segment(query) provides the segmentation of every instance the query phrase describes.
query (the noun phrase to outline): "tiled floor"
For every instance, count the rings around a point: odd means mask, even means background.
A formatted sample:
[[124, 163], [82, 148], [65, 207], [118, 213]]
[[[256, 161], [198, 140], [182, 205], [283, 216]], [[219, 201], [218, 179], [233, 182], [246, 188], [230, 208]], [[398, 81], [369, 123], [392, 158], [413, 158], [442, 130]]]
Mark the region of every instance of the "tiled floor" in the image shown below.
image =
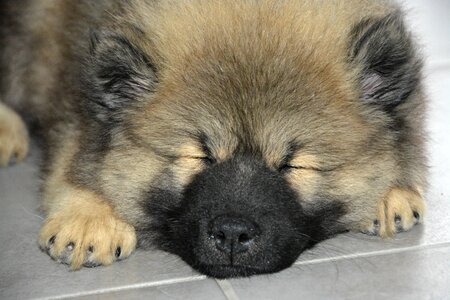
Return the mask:
[[428, 209], [426, 224], [415, 228], [410, 232], [401, 234], [395, 239], [386, 241], [360, 234], [346, 234], [325, 242], [303, 255], [293, 267], [278, 274], [244, 279], [217, 282], [195, 273], [185, 264], [175, 257], [161, 252], [137, 252], [131, 258], [107, 268], [86, 269], [70, 273], [66, 266], [55, 264], [44, 254], [39, 251], [36, 242], [37, 232], [42, 219], [38, 212], [38, 182], [36, 162], [39, 156], [36, 146], [24, 164], [0, 170], [0, 299], [60, 298], [105, 299], [315, 299], [450, 299], [450, 84], [450, 1], [446, 0], [405, 0], [405, 5], [410, 8], [409, 19], [414, 29], [419, 35], [427, 56], [426, 81], [431, 101], [428, 120], [431, 175], [431, 186], [427, 195]]

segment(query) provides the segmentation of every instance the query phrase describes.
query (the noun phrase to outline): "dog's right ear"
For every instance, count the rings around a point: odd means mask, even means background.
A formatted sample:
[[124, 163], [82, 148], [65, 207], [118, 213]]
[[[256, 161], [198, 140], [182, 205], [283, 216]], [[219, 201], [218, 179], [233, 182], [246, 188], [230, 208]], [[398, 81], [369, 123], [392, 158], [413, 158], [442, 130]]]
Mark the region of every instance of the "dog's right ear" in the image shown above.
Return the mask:
[[121, 119], [121, 116], [125, 110], [154, 90], [157, 81], [156, 70], [149, 57], [140, 49], [124, 36], [115, 33], [95, 31], [91, 32], [89, 54], [85, 62], [82, 78], [83, 82], [85, 102], [87, 111], [93, 114], [96, 119], [105, 122], [115, 122]]
[[396, 11], [384, 17], [377, 19], [366, 19], [357, 24], [353, 29], [351, 35], [349, 56], [351, 63], [360, 67], [359, 80], [361, 91], [361, 99], [366, 103], [377, 106], [386, 112], [390, 112], [408, 99], [409, 95], [413, 93], [419, 84], [422, 63], [415, 53], [414, 45], [411, 39], [410, 34], [405, 28], [402, 14]]

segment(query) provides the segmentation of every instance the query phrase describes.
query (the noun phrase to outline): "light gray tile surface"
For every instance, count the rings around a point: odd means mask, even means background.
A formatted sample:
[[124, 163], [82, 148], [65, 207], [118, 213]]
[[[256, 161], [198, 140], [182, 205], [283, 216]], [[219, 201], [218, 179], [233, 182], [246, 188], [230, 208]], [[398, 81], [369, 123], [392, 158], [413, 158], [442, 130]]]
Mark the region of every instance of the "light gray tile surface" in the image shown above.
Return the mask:
[[[279, 274], [245, 279], [221, 282], [220, 286], [231, 300], [235, 292], [240, 299], [407, 299], [450, 299], [450, 186], [450, 0], [403, 0], [404, 5], [409, 8], [408, 19], [424, 46], [427, 58], [426, 81], [428, 93], [430, 97], [428, 124], [430, 135], [429, 147], [431, 172], [430, 177], [431, 186], [427, 194], [428, 212], [425, 225], [418, 226], [410, 232], [401, 234], [393, 240], [384, 240], [359, 234], [346, 234], [325, 242], [314, 249], [303, 254], [295, 266]], [[194, 273], [189, 267], [172, 255], [159, 252], [138, 252], [128, 259], [109, 267], [69, 272], [66, 266], [56, 264], [37, 249], [36, 237], [42, 219], [38, 211], [37, 147], [33, 147], [32, 154], [25, 163], [5, 169], [0, 169], [0, 299], [24, 299], [54, 297], [73, 297], [90, 294], [84, 299], [179, 299], [220, 299], [224, 297], [215, 282]]]
[[139, 288], [140, 289], [125, 290], [114, 292], [110, 292], [102, 294], [83, 296], [76, 298], [79, 300], [121, 300], [125, 299], [130, 300], [138, 299], [183, 300], [193, 299], [198, 300], [226, 300], [226, 298], [214, 280], [201, 280], [203, 281], [186, 282], [173, 285], [167, 285]]
[[332, 299], [336, 300], [343, 299], [397, 299], [413, 300], [418, 299], [448, 299], [450, 295], [450, 274], [449, 270], [450, 252], [450, 247], [437, 248], [417, 251], [413, 251], [377, 256], [340, 260], [332, 263], [304, 264], [295, 266], [276, 275], [231, 281], [237, 294], [240, 299], [257, 299], [261, 300], [270, 299], [284, 300], [289, 299]]

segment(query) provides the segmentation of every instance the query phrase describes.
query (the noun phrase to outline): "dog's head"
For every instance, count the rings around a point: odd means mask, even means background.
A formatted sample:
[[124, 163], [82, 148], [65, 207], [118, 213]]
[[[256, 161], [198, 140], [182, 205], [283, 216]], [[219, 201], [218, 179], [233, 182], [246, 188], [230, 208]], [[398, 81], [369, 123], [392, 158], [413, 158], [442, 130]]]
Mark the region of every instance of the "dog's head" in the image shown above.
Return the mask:
[[[220, 278], [275, 272], [292, 264], [303, 250], [339, 232], [356, 227], [374, 214], [377, 202], [395, 179], [399, 168], [395, 146], [399, 123], [394, 114], [397, 107], [404, 104], [416, 88], [418, 63], [414, 58], [408, 36], [397, 14], [363, 21], [346, 29], [334, 29], [319, 18], [304, 20], [309, 26], [298, 27], [297, 15], [286, 11], [281, 14], [290, 27], [278, 23], [280, 16], [270, 10], [259, 18], [244, 14], [228, 27], [213, 18], [190, 24], [180, 16], [169, 26], [172, 34], [162, 27], [148, 35], [146, 28], [94, 34], [84, 84], [88, 101], [85, 106], [104, 142], [103, 146], [92, 152], [99, 157], [97, 187], [114, 203], [118, 212], [137, 228], [141, 245], [151, 245], [176, 254], [202, 273]], [[236, 10], [224, 15], [237, 16]]]

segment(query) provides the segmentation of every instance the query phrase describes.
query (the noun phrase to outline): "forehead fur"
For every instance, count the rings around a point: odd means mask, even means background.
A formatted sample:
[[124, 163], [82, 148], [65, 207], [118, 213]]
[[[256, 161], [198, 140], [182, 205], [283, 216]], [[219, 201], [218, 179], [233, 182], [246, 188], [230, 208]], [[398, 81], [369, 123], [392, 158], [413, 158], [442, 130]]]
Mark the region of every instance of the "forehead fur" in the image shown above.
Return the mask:
[[[159, 120], [164, 117], [180, 129], [204, 129], [209, 136], [219, 136], [233, 146], [243, 141], [251, 141], [265, 153], [282, 153], [287, 144], [298, 136], [302, 143], [305, 138], [315, 139], [318, 135], [322, 140], [333, 139], [335, 148], [348, 149], [348, 142], [360, 141], [362, 136], [367, 136], [361, 116], [355, 87], [356, 71], [350, 69], [347, 58], [349, 37], [352, 26], [365, 17], [365, 11], [384, 13], [380, 2], [370, 1], [337, 1], [253, 0], [245, 1], [219, 0], [203, 1], [199, 0], [181, 1], [137, 1], [129, 12], [146, 37], [140, 36], [133, 42], [145, 50], [153, 59], [159, 70], [160, 83], [155, 98], [143, 119], [150, 119], [160, 103], [167, 114], [157, 112]], [[163, 136], [168, 132], [161, 129]], [[336, 136], [344, 137], [336, 141]]]
[[179, 1], [167, 0], [157, 1], [136, 1], [128, 12], [143, 30], [152, 42], [154, 49], [163, 61], [169, 64], [185, 63], [187, 57], [196, 56], [205, 49], [220, 45], [233, 45], [237, 55], [244, 55], [249, 51], [264, 58], [269, 54], [274, 54], [278, 51], [285, 53], [296, 53], [300, 56], [316, 55], [325, 58], [331, 59], [340, 56], [340, 52], [345, 51], [347, 45], [343, 37], [347, 36], [352, 26], [365, 17], [365, 12], [369, 12], [373, 18], [378, 10], [380, 15], [386, 10], [387, 4], [383, 1], [350, 0], [346, 1], [330, 0], [308, 0], [304, 1], [290, 0], [249, 0], [245, 1], [225, 0], [213, 0], [209, 1], [195, 0]]

